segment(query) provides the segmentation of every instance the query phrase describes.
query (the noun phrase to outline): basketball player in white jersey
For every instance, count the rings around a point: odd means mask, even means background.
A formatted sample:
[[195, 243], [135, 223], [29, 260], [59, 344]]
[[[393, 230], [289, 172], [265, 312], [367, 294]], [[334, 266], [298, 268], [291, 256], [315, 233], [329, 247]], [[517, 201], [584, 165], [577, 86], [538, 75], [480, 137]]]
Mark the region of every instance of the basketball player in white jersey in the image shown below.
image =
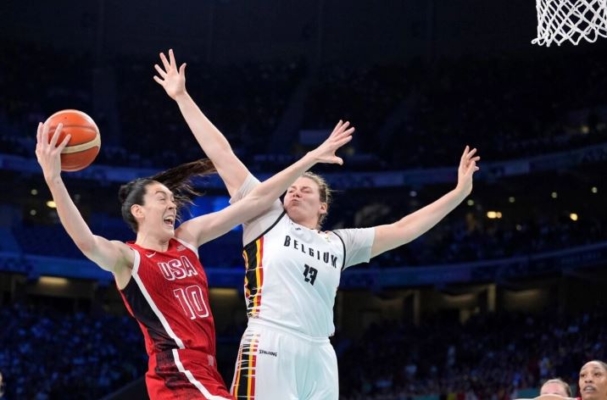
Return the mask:
[[[472, 189], [473, 173], [478, 170], [476, 151], [466, 147], [461, 158], [457, 187], [433, 203], [391, 224], [362, 229], [342, 229], [331, 232], [319, 230], [328, 210], [331, 192], [322, 178], [307, 172], [288, 189], [282, 205], [278, 199], [268, 211], [244, 224], [244, 255], [246, 263], [245, 291], [249, 325], [242, 339], [231, 390], [236, 399], [274, 400], [300, 399], [338, 399], [339, 391], [336, 355], [328, 339], [334, 332], [333, 307], [341, 272], [350, 266], [368, 261], [379, 254], [407, 243], [429, 230], [467, 197]], [[154, 78], [177, 103], [185, 119], [205, 153], [212, 160], [232, 197], [232, 202], [237, 202], [259, 183], [236, 156], [225, 138], [198, 108], [185, 89], [185, 64], [178, 68], [173, 53], [169, 50], [169, 58], [161, 54], [162, 67], [155, 65], [159, 76]], [[337, 127], [341, 129], [349, 124], [340, 122]]]

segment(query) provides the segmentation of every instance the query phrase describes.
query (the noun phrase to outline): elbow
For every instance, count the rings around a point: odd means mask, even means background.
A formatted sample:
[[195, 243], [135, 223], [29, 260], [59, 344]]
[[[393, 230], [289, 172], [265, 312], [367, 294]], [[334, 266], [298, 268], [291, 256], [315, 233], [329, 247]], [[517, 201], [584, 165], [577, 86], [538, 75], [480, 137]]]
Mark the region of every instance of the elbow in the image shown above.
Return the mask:
[[264, 206], [263, 205], [270, 202], [271, 200], [270, 196], [260, 192], [254, 191], [244, 198], [248, 201], [248, 208], [257, 209]]
[[218, 156], [217, 159], [226, 160], [231, 160], [236, 157], [236, 155], [233, 150], [229, 143], [226, 141], [227, 142], [215, 143], [216, 147], [215, 148], [210, 150], [209, 153], [211, 154], [215, 154]]
[[272, 206], [278, 199], [276, 196], [264, 195], [265, 196], [261, 196], [255, 200], [255, 216], [256, 216], [270, 209]]
[[241, 207], [239, 211], [240, 217], [239, 219], [244, 219], [242, 220], [247, 221], [250, 219], [256, 214], [259, 207], [260, 201], [259, 197], [255, 193], [251, 193], [238, 202], [238, 205]]

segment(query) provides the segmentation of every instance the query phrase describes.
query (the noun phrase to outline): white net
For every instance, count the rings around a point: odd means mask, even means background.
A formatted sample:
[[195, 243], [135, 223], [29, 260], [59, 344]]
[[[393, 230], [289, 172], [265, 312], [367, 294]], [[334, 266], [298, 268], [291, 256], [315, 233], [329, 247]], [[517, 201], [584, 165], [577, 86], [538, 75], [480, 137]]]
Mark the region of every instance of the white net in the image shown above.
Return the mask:
[[607, 38], [607, 0], [536, 0], [537, 4], [538, 25], [537, 30], [537, 39], [531, 40], [533, 44], [549, 46], [554, 42], [558, 45], [568, 40], [576, 46], [583, 39], [593, 43], [601, 36]]

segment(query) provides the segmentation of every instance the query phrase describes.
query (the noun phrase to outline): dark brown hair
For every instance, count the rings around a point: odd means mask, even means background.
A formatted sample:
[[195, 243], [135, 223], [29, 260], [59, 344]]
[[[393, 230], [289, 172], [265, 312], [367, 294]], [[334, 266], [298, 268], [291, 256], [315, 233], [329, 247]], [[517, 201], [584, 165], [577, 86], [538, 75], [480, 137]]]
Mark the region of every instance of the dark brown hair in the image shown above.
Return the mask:
[[192, 204], [193, 198], [200, 195], [193, 187], [191, 181], [194, 177], [202, 177], [213, 173], [216, 171], [211, 161], [207, 159], [203, 159], [192, 162], [186, 163], [159, 173], [149, 177], [135, 179], [121, 186], [119, 190], [119, 199], [121, 203], [121, 211], [123, 219], [136, 234], [139, 226], [131, 211], [131, 207], [135, 204], [144, 205], [144, 196], [149, 185], [157, 182], [166, 186], [174, 195], [177, 208], [177, 216], [180, 216], [179, 212], [182, 206], [188, 204]]

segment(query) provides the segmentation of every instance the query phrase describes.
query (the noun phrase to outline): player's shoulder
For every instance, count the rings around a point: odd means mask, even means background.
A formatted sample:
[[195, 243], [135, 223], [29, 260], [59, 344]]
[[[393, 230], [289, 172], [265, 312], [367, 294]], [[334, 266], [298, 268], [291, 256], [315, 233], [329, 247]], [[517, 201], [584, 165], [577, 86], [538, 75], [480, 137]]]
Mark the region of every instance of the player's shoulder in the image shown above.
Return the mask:
[[373, 232], [373, 228], [339, 228], [341, 229], [336, 229], [331, 231], [327, 231], [335, 235], [342, 237], [349, 236], [355, 237], [363, 235], [368, 235], [372, 233]]

